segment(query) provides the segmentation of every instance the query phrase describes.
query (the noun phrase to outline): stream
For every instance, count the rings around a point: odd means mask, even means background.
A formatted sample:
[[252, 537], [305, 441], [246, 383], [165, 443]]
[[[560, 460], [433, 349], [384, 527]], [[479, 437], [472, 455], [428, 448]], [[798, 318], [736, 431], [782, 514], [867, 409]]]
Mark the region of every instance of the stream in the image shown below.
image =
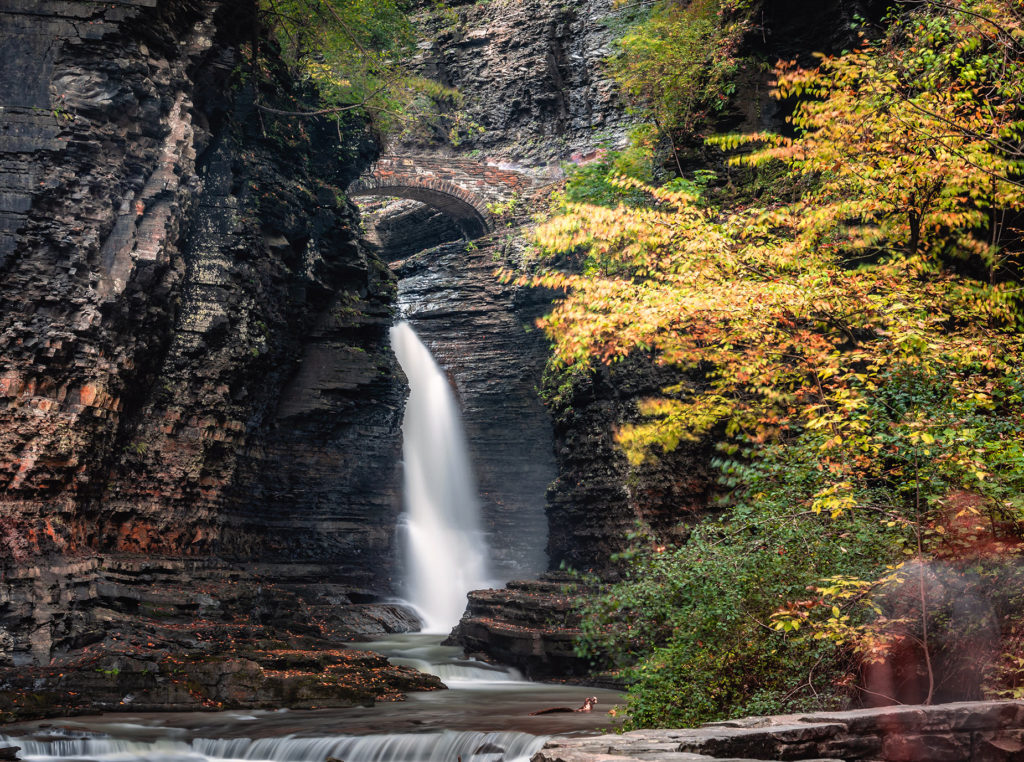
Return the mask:
[[[23, 723], [6, 727], [0, 746], [21, 746], [20, 758], [28, 762], [223, 762], [234, 760], [277, 762], [324, 762], [329, 757], [350, 762], [458, 762], [526, 762], [551, 735], [586, 733], [613, 726], [614, 718], [606, 713], [622, 700], [618, 692], [587, 687], [527, 682], [515, 673], [463, 658], [460, 649], [438, 645], [439, 636], [415, 633], [357, 645], [383, 653], [397, 663], [410, 665], [441, 676], [450, 689], [408, 694], [406, 701], [337, 710], [288, 711], [258, 710], [202, 713], [122, 713]], [[549, 707], [578, 707], [586, 696], [597, 696], [598, 706], [592, 713], [572, 712], [530, 716], [530, 712]]]
[[[615, 724], [608, 711], [622, 701], [619, 692], [572, 685], [540, 684], [524, 680], [517, 672], [465, 658], [460, 648], [439, 645], [463, 613], [467, 591], [495, 585], [489, 577], [487, 538], [480, 528], [479, 503], [458, 406], [446, 376], [407, 322], [391, 329], [392, 346], [409, 380], [410, 391], [403, 428], [406, 570], [405, 594], [424, 620], [424, 631], [353, 645], [383, 654], [395, 663], [437, 675], [449, 689], [409, 694], [405, 701], [339, 710], [113, 714], [8, 726], [0, 746], [17, 745], [25, 762], [215, 762], [241, 760], [268, 762], [324, 762], [329, 758], [353, 762], [526, 762], [552, 734], [593, 732]], [[531, 712], [554, 707], [577, 708], [591, 695], [599, 701], [594, 712], [571, 711], [531, 716]]]

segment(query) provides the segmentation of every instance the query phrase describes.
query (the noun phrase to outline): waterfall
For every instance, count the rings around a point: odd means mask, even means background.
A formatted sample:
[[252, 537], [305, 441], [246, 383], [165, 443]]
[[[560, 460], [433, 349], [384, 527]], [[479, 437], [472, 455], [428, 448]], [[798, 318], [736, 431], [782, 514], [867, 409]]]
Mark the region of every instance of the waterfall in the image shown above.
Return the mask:
[[407, 537], [406, 588], [410, 603], [419, 609], [425, 621], [424, 632], [446, 633], [459, 621], [466, 604], [466, 594], [471, 590], [490, 587], [486, 558], [486, 544], [480, 526], [480, 513], [475, 482], [470, 466], [467, 445], [456, 400], [445, 375], [407, 322], [402, 322], [391, 329], [391, 342], [397, 358], [409, 381], [410, 391], [403, 424], [404, 492]]
[[476, 762], [525, 762], [544, 745], [547, 737], [512, 731], [483, 732], [443, 730], [438, 732], [377, 734], [362, 736], [345, 736], [250, 738], [171, 740], [148, 742], [115, 739], [108, 736], [82, 735], [37, 740], [0, 736], [0, 745], [21, 746], [21, 757], [28, 762], [223, 762], [243, 760], [266, 762], [321, 762], [329, 756], [353, 762], [452, 762], [459, 758]]

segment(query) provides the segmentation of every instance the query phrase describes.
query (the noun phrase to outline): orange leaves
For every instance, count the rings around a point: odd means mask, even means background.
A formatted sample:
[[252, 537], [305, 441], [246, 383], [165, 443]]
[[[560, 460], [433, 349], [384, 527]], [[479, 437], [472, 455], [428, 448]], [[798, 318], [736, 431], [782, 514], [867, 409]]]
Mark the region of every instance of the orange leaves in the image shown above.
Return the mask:
[[[986, 230], [994, 209], [1024, 209], [1024, 190], [1012, 182], [1024, 165], [1007, 147], [1024, 136], [1021, 105], [1024, 64], [992, 48], [993, 39], [977, 39], [977, 24], [963, 24], [954, 2], [949, 12], [916, 13], [894, 24], [894, 34], [840, 57], [823, 57], [819, 70], [780, 65], [777, 86], [780, 96], [801, 98], [792, 118], [797, 137], [762, 134], [719, 137], [708, 141], [726, 150], [753, 143], [757, 149], [732, 161], [751, 165], [780, 159], [796, 174], [815, 179], [808, 192], [794, 205], [717, 211], [699, 207], [691, 195], [649, 187], [635, 180], [617, 179], [620, 186], [650, 197], [650, 206], [607, 208], [575, 203], [537, 229], [536, 242], [549, 255], [583, 263], [579, 272], [544, 271], [518, 281], [566, 291], [567, 295], [542, 322], [562, 363], [611, 362], [637, 349], [683, 368], [710, 368], [708, 393], [646, 405], [651, 425], [623, 428], [618, 439], [635, 458], [652, 445], [670, 448], [726, 419], [730, 428], [762, 441], [773, 430], [828, 423], [842, 444], [861, 395], [878, 388], [873, 376], [892, 364], [938, 369], [950, 362], [977, 362], [993, 370], [1006, 366], [1011, 330], [1022, 322], [1016, 283], [998, 285], [997, 269], [1014, 258], [999, 251], [997, 231]], [[982, 261], [990, 268], [988, 284], [953, 276], [944, 269], [950, 252]], [[906, 23], [928, 30], [909, 48], [899, 43]], [[962, 54], [968, 50], [984, 55], [978, 61]], [[986, 7], [998, 8], [1003, 0], [985, 0]]]
[[[726, 420], [733, 431], [746, 431], [753, 441], [764, 441], [775, 430], [829, 421], [841, 443], [846, 417], [860, 405], [852, 389], [873, 389], [864, 366], [879, 368], [890, 362], [931, 363], [948, 354], [964, 358], [999, 355], [1000, 333], [976, 322], [979, 315], [1000, 314], [1008, 319], [1012, 311], [977, 283], [968, 288], [921, 257], [895, 257], [855, 269], [846, 267], [838, 247], [801, 236], [801, 220], [793, 210], [748, 210], [720, 216], [694, 206], [690, 197], [643, 187], [660, 204], [655, 208], [600, 208], [577, 204], [537, 229], [537, 240], [547, 252], [586, 254], [582, 274], [548, 271], [518, 278], [519, 283], [564, 290], [567, 294], [541, 322], [561, 363], [611, 362], [639, 349], [682, 368], [710, 367], [711, 388], [705, 393], [644, 403], [648, 423], [623, 427], [616, 437], [634, 462], [653, 447], [670, 449]], [[949, 331], [950, 314], [958, 315], [964, 326], [959, 332]]]

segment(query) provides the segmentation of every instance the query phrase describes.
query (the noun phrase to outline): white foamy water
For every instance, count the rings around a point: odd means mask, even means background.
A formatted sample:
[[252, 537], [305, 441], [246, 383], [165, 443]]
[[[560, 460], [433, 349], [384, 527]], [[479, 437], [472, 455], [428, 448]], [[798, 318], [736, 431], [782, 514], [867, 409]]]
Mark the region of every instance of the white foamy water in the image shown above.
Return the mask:
[[452, 762], [460, 757], [466, 762], [526, 762], [543, 744], [546, 738], [515, 731], [484, 732], [443, 730], [439, 732], [375, 734], [371, 735], [310, 737], [294, 736], [256, 739], [244, 738], [215, 739], [197, 738], [190, 742], [167, 740], [148, 742], [122, 740], [100, 735], [86, 735], [33, 739], [0, 737], [0, 746], [12, 745], [21, 746], [20, 757], [27, 762], [74, 762], [78, 760], [98, 762], [230, 762], [237, 760], [256, 762], [323, 762], [328, 756], [351, 762]]
[[488, 685], [497, 685], [511, 683], [522, 684], [527, 683], [520, 673], [512, 668], [487, 663], [464, 657], [461, 647], [440, 645], [436, 635], [417, 633], [408, 633], [390, 636], [384, 640], [360, 643], [360, 647], [385, 655], [392, 664], [411, 667], [420, 671], [438, 676], [448, 688], [475, 688]]
[[459, 620], [466, 605], [466, 594], [471, 590], [490, 587], [485, 539], [481, 529], [479, 504], [458, 406], [445, 375], [407, 322], [392, 327], [390, 335], [394, 352], [409, 381], [410, 391], [403, 423], [404, 493], [406, 513], [405, 525], [407, 545], [407, 597], [425, 618], [423, 632], [447, 633]]

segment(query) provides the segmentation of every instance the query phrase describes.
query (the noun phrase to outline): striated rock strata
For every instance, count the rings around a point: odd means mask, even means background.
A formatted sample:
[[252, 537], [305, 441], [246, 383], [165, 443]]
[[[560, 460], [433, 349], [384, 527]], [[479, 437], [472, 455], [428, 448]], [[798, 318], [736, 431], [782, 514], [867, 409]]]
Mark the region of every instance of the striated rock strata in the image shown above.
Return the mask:
[[[416, 621], [401, 610], [372, 603], [391, 591], [403, 393], [386, 340], [395, 278], [359, 241], [357, 215], [341, 192], [371, 159], [371, 145], [356, 121], [340, 132], [327, 121], [273, 118], [256, 103], [294, 106], [303, 99], [257, 35], [265, 79], [250, 76], [255, 4], [248, 0], [8, 0], [0, 7], [0, 490], [0, 672], [17, 688], [30, 679], [63, 695], [53, 706], [143, 692], [146, 705], [360, 702], [431, 681], [373, 667], [346, 672], [355, 657], [338, 656], [329, 668], [348, 675], [334, 698], [267, 682], [280, 659], [248, 654], [238, 672], [252, 691], [214, 685], [197, 675], [193, 692], [152, 685], [154, 668], [167, 654], [191, 652], [201, 633], [201, 660], [233, 658], [233, 642], [274, 641], [274, 649], [336, 648], [347, 637], [410, 629]], [[123, 664], [88, 666], [99, 651], [122, 654]]]
[[620, 425], [641, 420], [636, 404], [641, 400], [662, 395], [665, 387], [682, 383], [694, 387], [701, 383], [698, 379], [681, 379], [677, 371], [654, 364], [648, 356], [633, 356], [619, 363], [582, 373], [552, 374], [546, 388], [554, 417], [559, 474], [548, 491], [548, 512], [551, 529], [549, 548], [553, 564], [563, 563], [575, 569], [609, 576], [615, 573], [614, 555], [629, 548], [629, 535], [639, 530], [650, 534], [658, 542], [684, 541], [690, 524], [707, 511], [715, 480], [710, 465], [713, 449], [710, 441], [684, 442], [670, 453], [660, 453], [639, 465], [631, 465], [613, 438]]
[[[584, 0], [558, 4], [549, 0], [496, 0], [486, 3], [455, 3], [420, 13], [421, 41], [415, 63], [424, 75], [461, 92], [464, 117], [452, 127], [459, 133], [459, 152], [530, 166], [549, 165], [593, 152], [601, 144], [621, 144], [630, 122], [617, 97], [614, 83], [603, 69], [602, 62], [611, 52], [612, 28], [619, 13], [610, 0]], [[416, 144], [437, 142], [439, 135], [424, 134]]]
[[20, 652], [17, 641], [0, 643], [0, 721], [75, 711], [133, 711], [218, 709], [244, 707], [322, 708], [361, 705], [401, 698], [404, 691], [440, 688], [439, 680], [411, 669], [390, 666], [382, 656], [347, 648], [343, 642], [354, 637], [365, 638], [416, 627], [419, 622], [400, 606], [353, 604], [342, 585], [323, 583], [319, 568], [290, 565], [286, 570], [232, 567], [211, 559], [161, 559], [118, 554], [27, 565], [8, 575], [1, 599], [5, 623], [12, 633], [30, 632], [31, 653]]
[[555, 474], [550, 418], [536, 392], [541, 380], [546, 345], [542, 335], [530, 327], [534, 316], [546, 308], [551, 296], [520, 290], [498, 282], [493, 275], [501, 256], [502, 236], [498, 233], [473, 243], [457, 242], [426, 250], [400, 264], [399, 304], [402, 316], [407, 319], [452, 380], [462, 411], [473, 466], [478, 480], [485, 530], [488, 534], [493, 572], [501, 579], [536, 575], [548, 565], [544, 553], [547, 529], [544, 511], [544, 492]]
[[580, 633], [579, 599], [595, 591], [569, 575], [551, 572], [534, 581], [511, 581], [504, 589], [474, 591], [470, 593], [466, 612], [448, 642], [463, 646], [469, 654], [514, 666], [529, 678], [539, 680], [555, 678], [582, 678], [589, 684], [608, 683], [610, 687], [621, 687], [593, 675], [593, 664], [575, 654], [575, 643]]
[[[671, 453], [633, 467], [613, 441], [616, 426], [639, 419], [635, 403], [679, 379], [640, 356], [613, 366], [570, 376], [550, 376], [544, 389], [553, 415], [558, 475], [547, 491], [548, 550], [551, 570], [563, 566], [588, 573], [588, 578], [614, 579], [618, 572], [614, 555], [628, 549], [636, 531], [646, 532], [657, 542], [683, 542], [691, 522], [706, 514], [714, 481], [709, 464], [713, 450], [709, 442], [684, 443]], [[552, 571], [538, 583], [510, 583], [505, 590], [476, 591], [451, 638], [469, 650], [515, 666], [528, 675], [539, 679], [590, 674], [595, 666], [574, 654], [581, 606], [594, 591], [571, 578]]]

